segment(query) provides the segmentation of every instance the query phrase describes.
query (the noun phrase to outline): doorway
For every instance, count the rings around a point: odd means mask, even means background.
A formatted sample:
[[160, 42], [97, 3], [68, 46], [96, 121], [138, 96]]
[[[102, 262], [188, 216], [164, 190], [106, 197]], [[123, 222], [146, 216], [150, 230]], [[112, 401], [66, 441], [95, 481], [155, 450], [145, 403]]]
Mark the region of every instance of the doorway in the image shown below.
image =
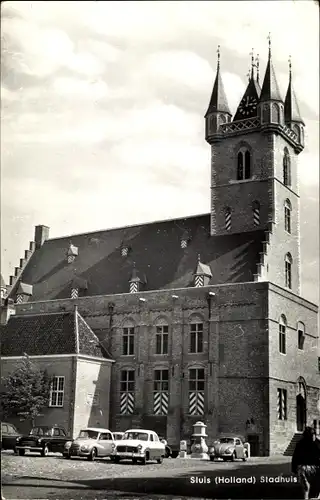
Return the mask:
[[247, 441], [250, 445], [250, 455], [253, 456], [259, 456], [260, 452], [260, 450], [259, 435], [255, 434], [248, 434], [247, 437]]
[[305, 399], [302, 394], [298, 394], [296, 398], [296, 419], [297, 431], [301, 433], [304, 429], [306, 424], [306, 403]]

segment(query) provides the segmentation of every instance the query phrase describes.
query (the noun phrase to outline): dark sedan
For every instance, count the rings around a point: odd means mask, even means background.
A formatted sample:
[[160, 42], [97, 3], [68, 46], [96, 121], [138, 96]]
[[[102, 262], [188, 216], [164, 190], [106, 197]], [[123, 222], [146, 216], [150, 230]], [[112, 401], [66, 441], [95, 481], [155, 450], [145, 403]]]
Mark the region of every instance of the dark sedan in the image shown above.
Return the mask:
[[1, 448], [5, 450], [12, 450], [16, 452], [16, 448], [17, 438], [21, 437], [21, 435], [17, 430], [14, 425], [5, 422], [1, 422]]
[[43, 456], [47, 456], [49, 452], [57, 453], [58, 452], [63, 454], [64, 447], [66, 442], [71, 440], [71, 438], [67, 436], [65, 429], [61, 427], [55, 426], [51, 427], [47, 426], [37, 426], [32, 429], [29, 434], [21, 437], [17, 440], [16, 448], [20, 456], [23, 455], [27, 452], [38, 452]]

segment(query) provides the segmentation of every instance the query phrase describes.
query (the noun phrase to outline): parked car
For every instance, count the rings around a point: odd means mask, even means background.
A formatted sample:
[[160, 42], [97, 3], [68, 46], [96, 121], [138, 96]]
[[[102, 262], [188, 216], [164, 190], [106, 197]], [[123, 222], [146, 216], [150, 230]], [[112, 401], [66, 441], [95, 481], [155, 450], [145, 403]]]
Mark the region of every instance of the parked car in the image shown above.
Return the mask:
[[165, 458], [168, 458], [172, 456], [172, 450], [170, 446], [168, 444], [166, 439], [162, 437], [159, 436], [160, 441], [165, 445]]
[[129, 459], [134, 463], [140, 462], [144, 464], [148, 461], [155, 460], [160, 464], [162, 463], [165, 456], [165, 445], [160, 440], [157, 434], [153, 431], [141, 429], [131, 429], [126, 431], [121, 441], [116, 442], [113, 446], [113, 452], [111, 458], [114, 462], [118, 463], [120, 460]]
[[124, 432], [116, 431], [118, 432], [113, 432], [113, 436], [115, 441], [120, 440], [123, 438]]
[[17, 439], [16, 446], [19, 455], [23, 456], [27, 452], [39, 452], [43, 456], [47, 456], [50, 452], [57, 453], [55, 452], [63, 453], [65, 443], [70, 440], [64, 428], [57, 426], [49, 427], [51, 426], [38, 426], [33, 428], [28, 435], [24, 435]]
[[5, 422], [1, 422], [1, 449], [8, 450], [12, 450], [16, 452], [16, 450], [17, 438], [21, 437], [21, 433], [19, 433], [14, 425]]
[[78, 437], [72, 441], [68, 441], [65, 445], [63, 453], [64, 457], [70, 459], [75, 456], [80, 457], [84, 457], [91, 461], [98, 457], [106, 457], [110, 456], [113, 450], [113, 446], [115, 443], [114, 436], [110, 430], [102, 428], [86, 428], [81, 430]]
[[237, 459], [241, 459], [246, 462], [247, 456], [247, 451], [241, 438], [228, 436], [224, 436], [214, 441], [212, 448], [211, 446], [209, 452], [211, 462], [217, 458], [222, 458], [224, 461], [229, 460], [233, 461]]

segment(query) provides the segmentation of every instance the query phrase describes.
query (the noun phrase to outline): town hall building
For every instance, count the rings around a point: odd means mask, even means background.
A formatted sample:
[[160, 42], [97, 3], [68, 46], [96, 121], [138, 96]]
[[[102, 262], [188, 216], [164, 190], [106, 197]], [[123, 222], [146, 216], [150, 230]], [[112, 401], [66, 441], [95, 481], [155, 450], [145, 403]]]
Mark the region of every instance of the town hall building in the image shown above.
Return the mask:
[[258, 65], [253, 63], [247, 89], [233, 117], [222, 82], [219, 53], [215, 81], [205, 119], [205, 138], [211, 150], [211, 211], [207, 214], [50, 239], [48, 226], [38, 225], [35, 230], [35, 236], [10, 281], [2, 313], [1, 348], [3, 374], [12, 370], [24, 354], [50, 369], [55, 381], [48, 410], [41, 419], [62, 425], [74, 436], [82, 426], [97, 424], [120, 432], [134, 426], [153, 429], [175, 446], [183, 439], [190, 439], [194, 422], [201, 420], [207, 425], [208, 444], [221, 433], [237, 433], [250, 443], [254, 455], [266, 455], [286, 452], [307, 423], [320, 428], [320, 384], [317, 306], [301, 296], [300, 217], [299, 181], [297, 161], [304, 148], [304, 125], [293, 88], [291, 70], [285, 99], [280, 93], [269, 47], [268, 63], [260, 86]]

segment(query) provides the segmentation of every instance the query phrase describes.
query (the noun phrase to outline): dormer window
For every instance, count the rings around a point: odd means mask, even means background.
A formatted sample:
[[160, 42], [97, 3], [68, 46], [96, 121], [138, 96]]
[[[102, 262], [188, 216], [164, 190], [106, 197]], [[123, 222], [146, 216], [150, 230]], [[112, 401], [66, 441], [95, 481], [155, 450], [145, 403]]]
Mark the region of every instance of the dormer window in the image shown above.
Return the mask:
[[194, 275], [194, 286], [197, 287], [201, 287], [206, 286], [209, 284], [210, 280], [212, 277], [212, 273], [209, 265], [202, 263], [200, 259], [200, 255], [198, 255], [198, 261], [196, 269]]
[[237, 180], [242, 180], [249, 179], [251, 176], [251, 155], [249, 150], [245, 148], [240, 148], [242, 149], [238, 152], [237, 159]]
[[185, 231], [182, 236], [181, 239], [180, 244], [182, 249], [183, 249], [187, 248], [188, 244], [190, 243], [191, 239], [190, 235], [188, 231]]
[[71, 291], [71, 298], [73, 299], [77, 299], [79, 296], [79, 289], [77, 288], [72, 288]]
[[29, 285], [22, 282], [20, 282], [17, 292], [16, 301], [17, 304], [20, 304], [29, 301], [29, 300], [33, 293], [33, 289], [32, 285]]
[[133, 268], [131, 278], [129, 281], [129, 292], [131, 293], [135, 293], [139, 292], [146, 283], [146, 279], [145, 276], [140, 275], [139, 271], [136, 268], [135, 263], [133, 263]]
[[129, 247], [125, 245], [121, 247], [121, 256], [124, 257], [128, 256], [129, 251]]
[[67, 254], [67, 259], [68, 263], [72, 263], [78, 255], [78, 247], [74, 246], [75, 245], [70, 244]]

